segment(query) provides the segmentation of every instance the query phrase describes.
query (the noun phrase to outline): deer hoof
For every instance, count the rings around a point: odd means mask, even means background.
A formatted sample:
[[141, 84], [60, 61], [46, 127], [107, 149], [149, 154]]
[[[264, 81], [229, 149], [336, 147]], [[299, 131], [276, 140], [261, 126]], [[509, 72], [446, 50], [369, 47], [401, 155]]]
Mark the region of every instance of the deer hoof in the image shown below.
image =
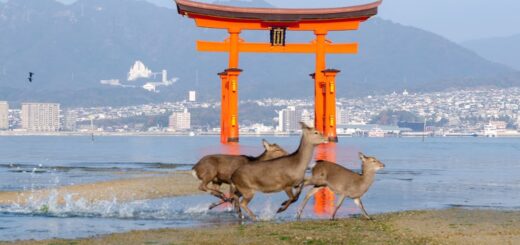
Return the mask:
[[225, 198], [223, 201], [226, 202], [231, 203], [235, 200], [232, 198]]

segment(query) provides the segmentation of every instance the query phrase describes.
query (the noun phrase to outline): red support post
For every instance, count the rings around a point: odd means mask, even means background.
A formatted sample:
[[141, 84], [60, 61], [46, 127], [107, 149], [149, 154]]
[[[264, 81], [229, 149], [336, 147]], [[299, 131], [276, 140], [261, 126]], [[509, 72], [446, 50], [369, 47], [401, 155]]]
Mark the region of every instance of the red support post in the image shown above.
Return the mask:
[[327, 30], [314, 30], [316, 38], [315, 42], [316, 48], [316, 55], [314, 79], [315, 81], [315, 127], [319, 132], [324, 133], [325, 127], [325, 101], [324, 94], [325, 78], [322, 72], [326, 67], [326, 40]]
[[225, 125], [226, 129], [226, 133], [227, 143], [232, 142], [239, 142], [239, 124], [238, 105], [239, 101], [238, 96], [238, 78], [242, 70], [235, 68], [231, 68], [226, 70], [228, 78], [228, 87], [227, 91], [228, 99], [228, 103], [227, 112], [225, 120], [227, 125]]
[[221, 121], [220, 125], [221, 133], [221, 143], [227, 143], [227, 139], [228, 133], [226, 129], [228, 128], [227, 125], [226, 121], [228, 109], [228, 99], [229, 101], [228, 94], [228, 75], [226, 71], [219, 73], [218, 74], [221, 80]]
[[338, 139], [336, 129], [336, 75], [341, 71], [334, 69], [327, 69], [322, 71], [325, 78], [324, 98], [325, 102], [325, 122], [323, 134], [328, 138], [330, 142], [338, 142]]

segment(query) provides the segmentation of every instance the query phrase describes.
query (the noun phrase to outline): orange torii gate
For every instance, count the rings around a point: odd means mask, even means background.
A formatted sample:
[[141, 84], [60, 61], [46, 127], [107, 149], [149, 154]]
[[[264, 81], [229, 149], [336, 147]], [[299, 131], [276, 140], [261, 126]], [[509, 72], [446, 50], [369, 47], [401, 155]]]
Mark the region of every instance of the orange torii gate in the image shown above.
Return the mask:
[[[239, 67], [239, 52], [276, 53], [304, 53], [315, 54], [316, 58], [315, 72], [311, 75], [315, 82], [315, 127], [332, 141], [337, 143], [336, 128], [336, 89], [335, 78], [339, 70], [326, 68], [326, 54], [356, 54], [358, 49], [357, 43], [334, 44], [325, 37], [329, 31], [340, 31], [357, 30], [362, 22], [375, 15], [382, 0], [367, 4], [348, 7], [316, 9], [287, 9], [234, 7], [203, 3], [187, 0], [176, 0], [177, 7], [179, 14], [195, 19], [197, 27], [224, 29], [228, 30], [229, 36], [224, 42], [197, 41], [197, 51], [210, 52], [229, 52], [229, 59], [228, 68], [219, 74], [222, 86], [221, 143], [238, 142], [239, 138], [238, 113], [238, 77], [242, 71]], [[270, 43], [254, 43], [246, 42], [239, 37], [242, 30], [270, 30]], [[311, 31], [315, 33], [316, 39], [309, 43], [286, 44], [285, 34], [287, 30], [292, 31]]]

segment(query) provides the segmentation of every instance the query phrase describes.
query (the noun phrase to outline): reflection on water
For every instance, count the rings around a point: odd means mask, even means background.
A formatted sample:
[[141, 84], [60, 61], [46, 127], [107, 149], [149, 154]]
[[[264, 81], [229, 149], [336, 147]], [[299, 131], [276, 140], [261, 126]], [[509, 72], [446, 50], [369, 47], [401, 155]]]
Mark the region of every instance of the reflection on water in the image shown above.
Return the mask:
[[220, 153], [224, 154], [237, 155], [246, 154], [248, 153], [244, 152], [246, 150], [241, 149], [241, 145], [240, 144], [235, 142], [231, 142], [231, 143], [224, 144], [220, 144]]
[[[314, 210], [315, 214], [321, 217], [327, 216], [331, 215], [334, 209], [334, 203], [335, 197], [333, 193], [327, 188], [323, 188], [315, 194], [314, 197], [315, 204], [314, 205]], [[323, 160], [331, 162], [336, 162], [336, 153], [337, 147], [336, 143], [330, 142], [332, 143], [318, 145], [316, 148], [316, 160]]]
[[[339, 143], [317, 146], [315, 158], [333, 161], [357, 172], [360, 168], [359, 152], [378, 157], [387, 167], [376, 175], [375, 183], [364, 196], [364, 204], [369, 214], [407, 210], [459, 207], [505, 209], [520, 209], [520, 147], [519, 139], [495, 138], [429, 138], [424, 142], [414, 138], [341, 138]], [[220, 145], [217, 137], [98, 137], [93, 144], [89, 138], [75, 137], [0, 137], [0, 191], [37, 189], [123, 178], [149, 172], [155, 174], [189, 168], [204, 155], [217, 153], [257, 155], [262, 152], [261, 137], [242, 137], [240, 144]], [[25, 205], [10, 205], [0, 206], [0, 240], [37, 239], [56, 237], [71, 238], [141, 229], [211, 225], [237, 222], [236, 216], [226, 206], [207, 212], [207, 207], [217, 199], [209, 195], [171, 198], [156, 200], [137, 200], [127, 203], [110, 200], [92, 205], [71, 199], [64, 205], [56, 205], [51, 195], [44, 203], [36, 202]], [[287, 198], [284, 193], [256, 195], [249, 207], [263, 219], [274, 219], [278, 221], [294, 220], [295, 212], [301, 202], [294, 203], [283, 213], [275, 214], [277, 208]], [[302, 217], [307, 219], [328, 218], [334, 202], [333, 195], [325, 194], [316, 194], [314, 205], [307, 205]], [[289, 152], [296, 150], [300, 137], [266, 137], [269, 142], [278, 144]], [[338, 218], [359, 214], [359, 210], [348, 198], [338, 212]]]

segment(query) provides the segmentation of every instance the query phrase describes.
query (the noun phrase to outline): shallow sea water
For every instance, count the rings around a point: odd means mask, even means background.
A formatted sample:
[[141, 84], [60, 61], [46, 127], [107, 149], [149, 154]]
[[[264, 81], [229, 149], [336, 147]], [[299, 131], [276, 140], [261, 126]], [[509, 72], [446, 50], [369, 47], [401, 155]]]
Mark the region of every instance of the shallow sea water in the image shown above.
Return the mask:
[[[360, 169], [359, 152], [378, 157], [387, 167], [378, 173], [375, 182], [363, 199], [367, 211], [371, 214], [395, 211], [454, 207], [520, 210], [520, 139], [512, 138], [427, 138], [424, 143], [420, 138], [340, 138], [340, 142], [333, 146], [321, 147], [316, 150], [316, 158], [328, 158], [355, 170]], [[187, 169], [204, 155], [215, 153], [258, 154], [262, 151], [259, 137], [241, 137], [241, 145], [232, 147], [220, 145], [217, 137], [97, 137], [93, 143], [89, 137], [0, 137], [0, 191], [28, 191], [59, 186], [141, 176], [145, 172], [161, 173]], [[79, 200], [69, 200], [63, 205], [58, 205], [52, 193], [46, 200], [24, 204], [0, 205], [0, 240], [63, 238], [74, 238], [125, 231], [173, 227], [191, 227], [235, 223], [239, 221], [229, 207], [220, 207], [209, 212], [206, 208], [216, 199], [208, 195], [119, 202], [115, 199], [92, 204]], [[284, 194], [257, 194], [251, 205], [252, 210], [263, 220], [272, 220], [279, 222], [294, 220], [296, 210], [300, 202], [294, 203], [285, 213], [275, 214], [279, 206], [286, 198]], [[333, 199], [324, 203], [311, 199], [305, 210], [303, 219], [321, 219], [328, 218]], [[278, 143], [290, 152], [296, 149], [299, 141], [299, 137], [266, 137], [269, 141]], [[342, 217], [360, 214], [352, 201], [345, 201], [337, 216]]]

